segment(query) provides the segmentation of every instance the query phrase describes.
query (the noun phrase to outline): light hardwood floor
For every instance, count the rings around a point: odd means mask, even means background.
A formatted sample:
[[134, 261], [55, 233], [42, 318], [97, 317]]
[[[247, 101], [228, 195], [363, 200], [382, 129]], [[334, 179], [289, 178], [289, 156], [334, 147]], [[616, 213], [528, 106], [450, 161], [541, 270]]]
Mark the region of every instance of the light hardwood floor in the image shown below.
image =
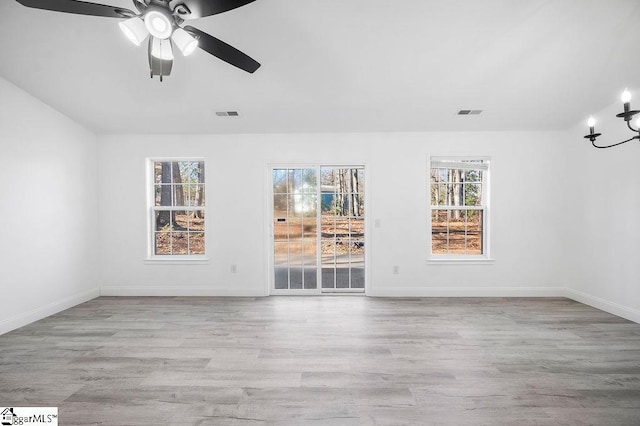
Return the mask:
[[473, 299], [469, 298], [403, 299], [368, 298], [360, 296], [329, 296], [317, 297], [221, 298], [171, 298], [101, 297], [0, 337], [0, 406], [58, 406], [61, 425], [510, 425], [640, 425], [640, 325], [566, 299]]

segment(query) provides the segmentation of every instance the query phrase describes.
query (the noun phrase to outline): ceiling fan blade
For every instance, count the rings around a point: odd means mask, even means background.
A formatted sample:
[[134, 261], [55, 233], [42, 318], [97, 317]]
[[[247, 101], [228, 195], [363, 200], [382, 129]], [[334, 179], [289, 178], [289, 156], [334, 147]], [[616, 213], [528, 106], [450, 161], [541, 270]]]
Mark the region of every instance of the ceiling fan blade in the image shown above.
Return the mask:
[[136, 8], [140, 13], [144, 12], [148, 6], [146, 4], [139, 0], [133, 0], [133, 3]]
[[245, 5], [256, 0], [180, 0], [171, 3], [178, 7], [181, 4], [187, 5], [189, 12], [180, 13], [180, 8], [176, 9], [180, 17], [186, 20], [199, 18], [213, 15], [228, 11]]
[[73, 0], [16, 0], [21, 4], [27, 7], [46, 10], [93, 16], [110, 17], [116, 18], [131, 17], [137, 15], [132, 11], [124, 8], [81, 1]]
[[198, 47], [222, 60], [247, 72], [253, 73], [262, 65], [247, 55], [222, 41], [202, 31], [190, 26], [185, 26], [184, 30], [195, 36], [198, 40]]

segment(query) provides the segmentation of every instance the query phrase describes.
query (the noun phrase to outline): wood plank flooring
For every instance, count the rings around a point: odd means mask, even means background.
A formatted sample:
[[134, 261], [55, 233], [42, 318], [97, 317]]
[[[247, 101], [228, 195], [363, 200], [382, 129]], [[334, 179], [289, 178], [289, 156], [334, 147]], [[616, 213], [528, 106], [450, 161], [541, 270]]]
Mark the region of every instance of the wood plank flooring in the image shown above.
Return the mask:
[[58, 406], [61, 425], [584, 425], [640, 425], [640, 325], [566, 299], [470, 299], [462, 298], [408, 299], [367, 298], [359, 296], [329, 296], [317, 297], [221, 298], [187, 298], [101, 297], [0, 337], [0, 406]]

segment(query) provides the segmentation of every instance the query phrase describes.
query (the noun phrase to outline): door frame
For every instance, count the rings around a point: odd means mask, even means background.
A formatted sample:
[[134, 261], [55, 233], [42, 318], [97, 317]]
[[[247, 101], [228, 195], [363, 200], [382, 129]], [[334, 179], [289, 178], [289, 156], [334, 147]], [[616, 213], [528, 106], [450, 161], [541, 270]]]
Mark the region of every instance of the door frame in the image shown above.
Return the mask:
[[[345, 163], [341, 162], [331, 163], [327, 162], [309, 163], [282, 163], [275, 162], [266, 164], [265, 173], [265, 223], [265, 235], [264, 244], [267, 255], [265, 289], [265, 295], [289, 295], [293, 296], [306, 295], [363, 295], [367, 296], [371, 294], [371, 276], [370, 269], [372, 248], [371, 243], [371, 233], [369, 217], [371, 213], [370, 193], [371, 183], [369, 165], [365, 162], [353, 162]], [[365, 213], [364, 222], [365, 233], [364, 238], [365, 247], [364, 292], [332, 291], [323, 293], [321, 280], [318, 280], [317, 289], [275, 289], [274, 280], [274, 257], [273, 222], [274, 218], [273, 203], [273, 169], [315, 169], [318, 173], [322, 167], [343, 168], [363, 168], [365, 181], [364, 196], [364, 209]], [[318, 254], [317, 273], [320, 277], [320, 255]], [[317, 244], [322, 243], [318, 237]]]

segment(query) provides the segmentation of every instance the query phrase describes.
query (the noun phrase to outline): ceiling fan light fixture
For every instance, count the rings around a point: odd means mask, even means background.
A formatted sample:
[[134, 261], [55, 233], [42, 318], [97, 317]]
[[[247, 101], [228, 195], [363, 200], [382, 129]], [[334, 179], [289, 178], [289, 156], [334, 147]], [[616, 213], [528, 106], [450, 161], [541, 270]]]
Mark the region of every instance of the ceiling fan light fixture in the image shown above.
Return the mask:
[[173, 23], [171, 17], [159, 9], [153, 9], [147, 11], [144, 16], [144, 23], [149, 33], [156, 38], [164, 40], [169, 38], [173, 31]]
[[187, 56], [194, 52], [198, 45], [198, 40], [182, 28], [177, 28], [173, 33], [171, 37], [177, 46], [184, 56]]
[[119, 23], [120, 28], [127, 38], [133, 43], [139, 47], [149, 34], [143, 21], [139, 17], [135, 17]]
[[159, 39], [154, 37], [152, 42], [151, 55], [159, 59], [164, 60], [173, 60], [174, 58], [171, 40], [165, 40]]

